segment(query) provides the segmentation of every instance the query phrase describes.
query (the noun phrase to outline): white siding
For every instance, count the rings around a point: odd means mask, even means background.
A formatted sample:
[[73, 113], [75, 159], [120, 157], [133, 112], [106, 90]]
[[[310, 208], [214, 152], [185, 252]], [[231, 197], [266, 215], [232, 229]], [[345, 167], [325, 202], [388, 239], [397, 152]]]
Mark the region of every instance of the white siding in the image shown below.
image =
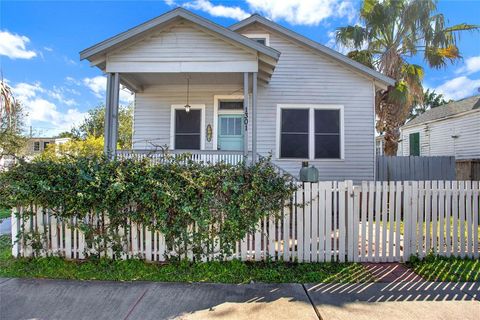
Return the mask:
[[256, 53], [232, 44], [226, 40], [222, 39], [196, 27], [191, 23], [184, 21], [164, 30], [154, 32], [142, 40], [108, 55], [107, 60], [107, 71], [112, 72], [116, 69], [147, 72], [149, 70], [153, 71], [159, 69], [165, 72], [177, 72], [178, 68], [210, 66], [214, 63], [218, 70], [220, 65], [225, 66], [256, 66], [257, 58]]
[[[259, 28], [239, 31], [239, 33], [270, 33], [270, 46], [282, 53], [269, 85], [260, 86], [258, 92], [258, 152], [264, 155], [275, 154], [276, 138], [276, 113], [278, 104], [332, 104], [344, 106], [345, 149], [344, 160], [321, 160], [309, 161], [319, 169], [322, 180], [338, 179], [369, 180], [374, 178], [375, 137], [374, 132], [374, 110], [373, 82], [325, 56], [297, 44], [276, 33], [269, 32]], [[155, 140], [157, 145], [168, 144], [170, 131], [170, 105], [185, 102], [185, 86], [171, 86], [151, 87], [136, 96], [134, 135], [134, 148], [150, 147], [149, 140]], [[206, 104], [206, 125], [213, 124], [213, 95], [242, 94], [242, 84], [236, 85], [192, 85], [190, 104]], [[274, 159], [278, 165], [296, 175], [301, 167], [301, 161], [283, 160]], [[206, 148], [211, 149], [213, 144], [207, 141]]]
[[[291, 41], [277, 33], [270, 32], [264, 29], [251, 28], [239, 32], [243, 34], [250, 33], [270, 33], [270, 46], [282, 53], [276, 67], [270, 83], [265, 87], [261, 87], [258, 92], [258, 152], [264, 154], [275, 153], [276, 137], [276, 120], [277, 104], [332, 104], [344, 106], [345, 147], [345, 155], [344, 160], [321, 160], [309, 161], [319, 169], [321, 179], [325, 180], [340, 179], [351, 179], [355, 180], [374, 179], [374, 155], [375, 151], [374, 138], [374, 111], [373, 82], [359, 75], [321, 54], [314, 52]], [[297, 176], [302, 161], [283, 160], [275, 160], [277, 164]]]
[[[454, 156], [458, 159], [465, 159], [480, 158], [480, 109], [479, 111], [460, 116], [403, 129], [402, 132], [402, 141], [399, 147], [399, 154], [409, 156], [409, 134], [415, 132], [420, 132], [420, 143], [421, 147], [420, 156]], [[458, 136], [454, 139], [452, 136]]]
[[[134, 117], [134, 128], [133, 139], [134, 149], [150, 149], [156, 146], [170, 145], [171, 106], [175, 104], [184, 104], [186, 101], [186, 89], [185, 85], [165, 85], [163, 86], [153, 86], [146, 89], [145, 92], [136, 94]], [[205, 127], [210, 124], [213, 128], [213, 113], [214, 95], [229, 95], [233, 92], [240, 95], [243, 89], [241, 85], [230, 85], [191, 85], [190, 92], [189, 104], [205, 104]], [[205, 149], [212, 150], [212, 140], [209, 142], [205, 139]]]

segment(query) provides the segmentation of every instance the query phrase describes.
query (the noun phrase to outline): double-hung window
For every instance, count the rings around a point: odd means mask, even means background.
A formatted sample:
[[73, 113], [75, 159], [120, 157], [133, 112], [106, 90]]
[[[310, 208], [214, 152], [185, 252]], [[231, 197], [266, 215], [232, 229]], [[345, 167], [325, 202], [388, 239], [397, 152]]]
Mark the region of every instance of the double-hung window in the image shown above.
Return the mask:
[[277, 154], [279, 158], [290, 159], [343, 159], [343, 107], [338, 105], [278, 105], [277, 124], [278, 131], [277, 138]]

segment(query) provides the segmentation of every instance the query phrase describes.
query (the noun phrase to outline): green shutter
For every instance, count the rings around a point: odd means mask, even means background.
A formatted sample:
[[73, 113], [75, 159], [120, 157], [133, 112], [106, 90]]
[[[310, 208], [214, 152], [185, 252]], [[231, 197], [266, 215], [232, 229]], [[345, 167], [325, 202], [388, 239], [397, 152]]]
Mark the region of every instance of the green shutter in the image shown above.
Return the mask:
[[419, 156], [420, 154], [420, 136], [419, 132], [415, 132], [417, 133], [411, 133], [409, 136], [409, 142], [410, 156]]

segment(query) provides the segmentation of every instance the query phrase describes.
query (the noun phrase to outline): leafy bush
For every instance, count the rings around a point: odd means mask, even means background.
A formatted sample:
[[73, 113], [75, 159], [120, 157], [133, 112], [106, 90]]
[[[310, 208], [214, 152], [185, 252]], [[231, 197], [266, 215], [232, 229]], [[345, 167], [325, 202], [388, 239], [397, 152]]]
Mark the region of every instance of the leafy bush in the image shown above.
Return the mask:
[[38, 207], [52, 209], [54, 216], [68, 220], [74, 218], [82, 222], [80, 226], [86, 235], [87, 243], [93, 249], [89, 254], [98, 256], [108, 248], [113, 249], [118, 254], [126, 251], [125, 240], [118, 232], [118, 228], [127, 228], [128, 221], [136, 222], [152, 230], [158, 230], [165, 235], [167, 245], [175, 257], [186, 257], [186, 250], [192, 250], [197, 259], [210, 252], [220, 242], [220, 257], [231, 253], [236, 242], [244, 237], [246, 233], [254, 230], [260, 219], [280, 212], [286, 200], [290, 198], [296, 187], [288, 177], [279, 175], [268, 159], [249, 166], [241, 164], [235, 166], [222, 163], [208, 166], [183, 159], [172, 159], [163, 164], [153, 165], [147, 161], [109, 161], [103, 157], [83, 158], [65, 158], [52, 160], [40, 160], [16, 166], [11, 170], [0, 175], [0, 207]]

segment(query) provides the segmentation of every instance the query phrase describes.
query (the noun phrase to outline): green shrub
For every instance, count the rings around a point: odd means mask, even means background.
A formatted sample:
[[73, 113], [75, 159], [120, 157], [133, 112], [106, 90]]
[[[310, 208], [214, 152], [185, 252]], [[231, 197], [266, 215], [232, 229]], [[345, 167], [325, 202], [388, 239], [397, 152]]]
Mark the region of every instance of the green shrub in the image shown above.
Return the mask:
[[176, 257], [185, 257], [187, 249], [192, 250], [197, 258], [209, 253], [216, 244], [221, 243], [220, 257], [231, 253], [236, 242], [244, 237], [246, 233], [254, 230], [259, 220], [279, 212], [297, 187], [287, 176], [279, 175], [268, 159], [260, 161], [253, 165], [230, 165], [226, 164], [204, 165], [183, 159], [172, 159], [165, 164], [153, 165], [148, 161], [109, 161], [103, 157], [93, 158], [73, 158], [67, 157], [57, 160], [42, 160], [22, 164], [0, 175], [0, 207], [24, 207], [32, 210], [36, 207], [51, 209], [54, 216], [70, 221], [75, 217], [81, 222], [79, 226], [85, 232], [87, 244], [95, 249], [88, 254], [99, 256], [109, 248], [119, 253], [125, 250], [125, 239], [117, 232], [120, 227], [127, 228], [128, 221], [139, 223], [148, 228], [162, 232], [165, 236], [168, 247]]

